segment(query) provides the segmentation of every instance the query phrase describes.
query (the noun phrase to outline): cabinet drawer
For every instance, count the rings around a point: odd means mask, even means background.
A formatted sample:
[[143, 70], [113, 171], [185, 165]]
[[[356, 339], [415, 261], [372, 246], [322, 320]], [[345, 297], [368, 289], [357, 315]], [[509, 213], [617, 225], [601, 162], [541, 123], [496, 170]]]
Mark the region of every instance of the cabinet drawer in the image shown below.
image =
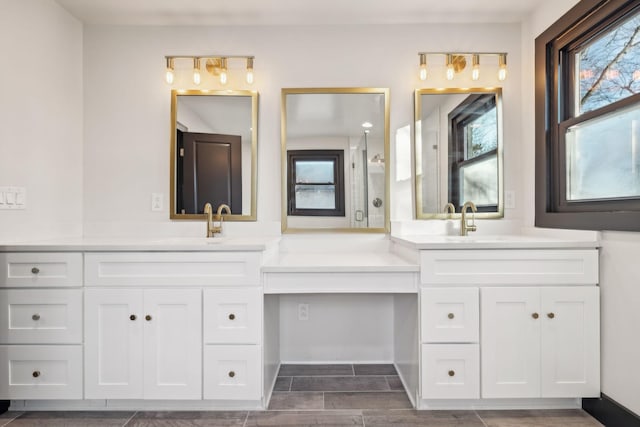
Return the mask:
[[6, 290], [0, 290], [0, 344], [82, 344], [82, 289], [52, 290]]
[[425, 250], [420, 252], [421, 272], [421, 283], [428, 285], [448, 284], [453, 285], [563, 285], [593, 285], [598, 283], [598, 251], [594, 249], [563, 249], [555, 250], [547, 249], [531, 250], [517, 249], [515, 250]]
[[220, 289], [204, 289], [203, 311], [204, 325], [204, 342], [208, 344], [259, 344], [261, 340], [262, 293], [260, 288], [248, 288]]
[[260, 284], [260, 252], [141, 252], [129, 253], [89, 253], [85, 255], [85, 283], [89, 286], [131, 285], [140, 286], [173, 286], [180, 285], [203, 286], [225, 286], [234, 285], [247, 286]]
[[0, 399], [82, 399], [82, 346], [8, 346], [2, 345], [0, 349]]
[[35, 287], [58, 286], [82, 286], [82, 271], [83, 265], [81, 253], [43, 253], [26, 252], [22, 253], [0, 253], [0, 287]]
[[479, 288], [422, 288], [421, 293], [421, 320], [422, 342], [429, 343], [468, 343], [479, 342]]
[[422, 344], [422, 372], [421, 391], [423, 399], [480, 399], [479, 348], [479, 344]]
[[261, 399], [261, 346], [244, 345], [232, 346], [206, 345], [204, 352], [204, 399], [237, 400], [256, 400]]

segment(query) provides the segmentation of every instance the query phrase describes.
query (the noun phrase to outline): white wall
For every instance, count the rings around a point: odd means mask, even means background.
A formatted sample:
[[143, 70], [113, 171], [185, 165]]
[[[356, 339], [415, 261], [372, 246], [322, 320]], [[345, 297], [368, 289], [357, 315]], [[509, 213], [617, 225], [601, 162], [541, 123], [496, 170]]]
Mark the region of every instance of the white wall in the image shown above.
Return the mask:
[[[601, 376], [602, 392], [637, 414], [640, 414], [640, 395], [637, 388], [640, 383], [640, 370], [636, 368], [640, 355], [640, 342], [637, 338], [637, 327], [640, 323], [640, 311], [637, 306], [640, 299], [640, 268], [637, 257], [640, 252], [640, 233], [622, 232], [602, 232], [600, 256], [601, 318]], [[526, 216], [525, 223], [532, 226], [534, 222], [534, 88], [534, 42], [535, 38], [579, 1], [575, 0], [557, 0], [545, 4], [537, 10], [530, 20], [523, 25], [522, 49], [523, 55], [523, 128], [522, 170], [524, 177], [524, 193], [530, 195], [524, 200]]]
[[[111, 234], [202, 235], [201, 223], [169, 222], [167, 202], [164, 212], [150, 212], [150, 194], [161, 191], [168, 198], [170, 87], [164, 83], [165, 54], [243, 53], [255, 55], [256, 81], [252, 88], [260, 93], [259, 110], [258, 223], [224, 223], [230, 234], [280, 229], [280, 89], [288, 87], [350, 87], [354, 86], [387, 87], [391, 88], [391, 135], [413, 121], [413, 92], [416, 88], [448, 86], [446, 80], [434, 70], [432, 80], [421, 82], [417, 79], [418, 51], [507, 51], [512, 78], [504, 83], [504, 91], [507, 189], [520, 189], [520, 181], [518, 168], [521, 112], [520, 83], [520, 26], [516, 24], [448, 25], [425, 25], [274, 27], [132, 27], [86, 26], [85, 34], [85, 172], [84, 207], [86, 235]], [[413, 216], [411, 180], [392, 184], [392, 219], [409, 219]], [[247, 89], [245, 82], [232, 75], [228, 88]], [[477, 85], [494, 86], [498, 81], [487, 73]], [[453, 86], [471, 86], [471, 79], [456, 79]], [[210, 81], [202, 83], [203, 88], [219, 89], [216, 82]], [[519, 210], [507, 212], [507, 218], [518, 218]], [[391, 161], [395, 161], [393, 141]]]
[[0, 210], [0, 237], [4, 242], [63, 236], [80, 236], [82, 232], [82, 125], [83, 121], [82, 88], [82, 24], [51, 0], [3, 0], [0, 4], [0, 113], [0, 186], [26, 187], [27, 210]]

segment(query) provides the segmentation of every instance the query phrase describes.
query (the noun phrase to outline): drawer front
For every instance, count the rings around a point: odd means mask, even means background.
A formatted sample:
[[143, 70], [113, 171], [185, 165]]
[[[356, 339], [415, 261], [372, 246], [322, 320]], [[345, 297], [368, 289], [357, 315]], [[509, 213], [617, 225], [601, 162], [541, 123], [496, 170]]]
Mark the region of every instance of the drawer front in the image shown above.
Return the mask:
[[87, 286], [117, 286], [122, 285], [145, 286], [174, 286], [179, 285], [202, 286], [256, 286], [260, 284], [260, 252], [146, 252], [124, 253], [117, 253], [89, 253], [85, 255], [85, 282]]
[[480, 399], [479, 344], [422, 344], [422, 370], [421, 393], [423, 399]]
[[2, 345], [0, 349], [0, 399], [82, 399], [82, 346], [8, 346]]
[[26, 252], [22, 253], [0, 253], [0, 287], [36, 287], [59, 286], [82, 286], [83, 257], [81, 253], [69, 253], [63, 252], [39, 253]]
[[0, 290], [0, 344], [82, 344], [82, 289], [50, 290], [6, 290]]
[[204, 344], [260, 344], [261, 340], [262, 298], [261, 288], [248, 288], [220, 289], [204, 289], [203, 311], [204, 325]]
[[598, 283], [598, 251], [594, 249], [579, 249], [553, 250], [549, 249], [529, 250], [421, 250], [421, 283], [427, 285], [503, 285], [593, 285]]
[[206, 345], [204, 352], [204, 399], [237, 400], [261, 400], [261, 346], [243, 345], [232, 346]]
[[422, 288], [421, 293], [421, 325], [422, 343], [473, 343], [479, 341], [479, 288]]

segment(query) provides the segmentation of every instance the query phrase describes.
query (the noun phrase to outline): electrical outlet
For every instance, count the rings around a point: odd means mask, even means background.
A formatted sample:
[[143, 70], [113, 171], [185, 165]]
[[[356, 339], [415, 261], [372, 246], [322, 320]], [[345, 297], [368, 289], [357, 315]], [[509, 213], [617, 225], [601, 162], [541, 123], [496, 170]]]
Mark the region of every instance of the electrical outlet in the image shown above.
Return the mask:
[[505, 191], [505, 208], [508, 209], [515, 209], [516, 207], [515, 192], [513, 191]]
[[151, 198], [151, 211], [158, 212], [163, 210], [163, 194], [161, 193], [152, 193]]
[[306, 321], [309, 320], [309, 305], [307, 304], [298, 304], [298, 320], [302, 321]]

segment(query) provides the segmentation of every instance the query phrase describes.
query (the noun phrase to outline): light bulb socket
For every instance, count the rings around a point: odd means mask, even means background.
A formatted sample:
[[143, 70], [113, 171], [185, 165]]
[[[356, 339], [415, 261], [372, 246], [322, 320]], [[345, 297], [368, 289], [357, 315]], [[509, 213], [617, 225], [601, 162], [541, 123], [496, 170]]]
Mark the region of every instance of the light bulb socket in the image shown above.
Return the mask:
[[506, 80], [507, 74], [507, 68], [506, 53], [501, 53], [503, 54], [499, 54], [498, 59], [499, 63], [498, 76], [498, 81], [502, 81]]

